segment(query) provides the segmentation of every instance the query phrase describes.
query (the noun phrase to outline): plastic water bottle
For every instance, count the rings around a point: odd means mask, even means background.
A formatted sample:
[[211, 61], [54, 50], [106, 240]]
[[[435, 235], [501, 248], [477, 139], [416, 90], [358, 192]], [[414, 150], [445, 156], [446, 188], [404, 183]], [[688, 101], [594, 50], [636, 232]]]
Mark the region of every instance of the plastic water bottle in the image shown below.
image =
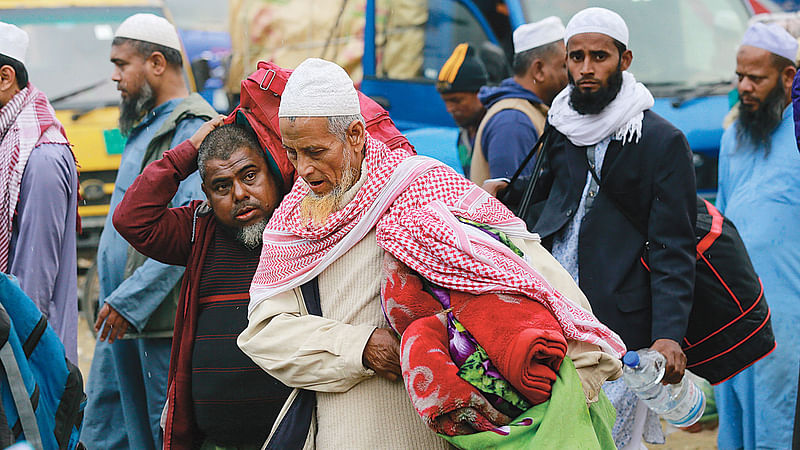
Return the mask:
[[688, 427], [699, 420], [705, 409], [705, 397], [702, 391], [689, 377], [685, 376], [679, 384], [662, 385], [661, 382], [665, 372], [665, 358], [660, 352], [645, 349], [637, 351], [628, 351], [623, 358], [623, 378], [626, 385], [636, 393], [638, 397], [646, 403], [648, 407], [671, 424], [678, 427]]

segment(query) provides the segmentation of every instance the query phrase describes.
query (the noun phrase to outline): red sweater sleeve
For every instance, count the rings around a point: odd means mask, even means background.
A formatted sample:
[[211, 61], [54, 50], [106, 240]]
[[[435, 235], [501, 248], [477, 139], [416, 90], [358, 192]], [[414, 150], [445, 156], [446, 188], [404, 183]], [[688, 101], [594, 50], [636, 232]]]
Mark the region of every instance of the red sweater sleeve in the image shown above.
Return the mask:
[[186, 266], [190, 253], [194, 211], [201, 201], [197, 200], [184, 207], [169, 208], [169, 204], [178, 189], [180, 182], [197, 170], [197, 151], [188, 139], [174, 148], [164, 153], [163, 158], [148, 165], [129, 188], [115, 210], [113, 217], [113, 225], [122, 236], [137, 250], [148, 257], [167, 264]]

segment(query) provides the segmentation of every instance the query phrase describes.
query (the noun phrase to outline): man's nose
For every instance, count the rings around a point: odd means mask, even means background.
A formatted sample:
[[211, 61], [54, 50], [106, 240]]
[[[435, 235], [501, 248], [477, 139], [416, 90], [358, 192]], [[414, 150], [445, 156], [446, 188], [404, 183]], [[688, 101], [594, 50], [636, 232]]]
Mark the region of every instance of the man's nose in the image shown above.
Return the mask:
[[306, 178], [311, 175], [314, 171], [314, 167], [310, 159], [299, 152], [296, 161], [296, 168], [297, 174], [301, 177]]
[[234, 199], [238, 201], [245, 200], [249, 198], [249, 194], [243, 183], [239, 181], [235, 181], [232, 186]]
[[585, 58], [580, 66], [580, 73], [582, 77], [589, 75], [593, 75], [594, 71], [593, 65], [591, 62], [590, 58]]
[[753, 83], [752, 83], [748, 78], [744, 77], [738, 82], [738, 89], [740, 93], [749, 93], [753, 91], [754, 87]]
[[118, 68], [114, 68], [111, 75], [111, 80], [118, 83], [121, 79], [120, 72]]

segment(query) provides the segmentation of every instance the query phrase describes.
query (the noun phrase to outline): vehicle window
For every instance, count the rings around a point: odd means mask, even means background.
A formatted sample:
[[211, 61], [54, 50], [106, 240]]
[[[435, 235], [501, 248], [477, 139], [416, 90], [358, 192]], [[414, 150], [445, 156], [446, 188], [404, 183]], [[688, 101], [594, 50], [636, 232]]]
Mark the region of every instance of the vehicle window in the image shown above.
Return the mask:
[[114, 84], [110, 79], [112, 68], [109, 57], [114, 32], [124, 19], [136, 13], [147, 12], [161, 15], [161, 9], [152, 8], [37, 8], [33, 9], [5, 10], [2, 13], [3, 20], [21, 27], [28, 33], [30, 40], [26, 58], [26, 66], [31, 81], [52, 100], [91, 86], [85, 92], [73, 95], [63, 101], [56, 104], [56, 108], [91, 108], [101, 105], [115, 105], [119, 103], [119, 95]]
[[216, 0], [164, 0], [168, 9], [172, 14], [172, 18], [179, 29], [193, 29], [209, 31], [228, 31], [228, 2]]
[[428, 1], [424, 0], [377, 0], [376, 5], [376, 76], [380, 78], [403, 79], [421, 78], [435, 80], [441, 67], [459, 43], [466, 42], [475, 45], [479, 45], [489, 40], [481, 25], [466, 6], [455, 0]]
[[579, 6], [571, 2], [552, 2], [548, 0], [523, 0], [523, 8], [528, 21], [536, 21], [550, 15], [560, 16], [565, 24], [580, 9], [591, 6], [601, 6], [618, 12], [626, 21], [630, 34], [630, 48], [633, 52], [634, 58], [630, 71], [655, 92], [660, 89], [679, 89], [730, 82], [733, 78], [736, 49], [746, 28], [748, 13], [740, 0], [685, 0], [667, 1], [645, 0], [619, 0], [589, 1]]

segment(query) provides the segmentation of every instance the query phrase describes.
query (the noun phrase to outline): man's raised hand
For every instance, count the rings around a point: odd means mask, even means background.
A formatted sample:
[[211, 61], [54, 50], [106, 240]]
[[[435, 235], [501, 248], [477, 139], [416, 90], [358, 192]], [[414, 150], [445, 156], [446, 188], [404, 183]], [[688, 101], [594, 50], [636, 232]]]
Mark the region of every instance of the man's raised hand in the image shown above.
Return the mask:
[[223, 125], [223, 120], [227, 117], [223, 115], [220, 115], [204, 123], [189, 139], [193, 146], [198, 149], [200, 145], [205, 138], [211, 131], [220, 126]]

